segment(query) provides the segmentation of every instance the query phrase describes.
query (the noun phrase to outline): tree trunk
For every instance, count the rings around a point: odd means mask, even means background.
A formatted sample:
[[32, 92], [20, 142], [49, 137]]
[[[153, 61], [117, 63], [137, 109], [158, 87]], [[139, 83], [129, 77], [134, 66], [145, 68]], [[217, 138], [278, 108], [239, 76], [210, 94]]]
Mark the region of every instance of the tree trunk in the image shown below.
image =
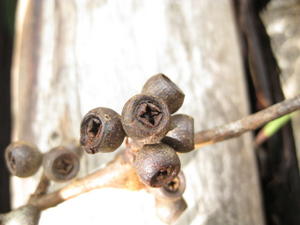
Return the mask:
[[[98, 106], [110, 107], [120, 113], [124, 104], [131, 96], [140, 92], [143, 84], [150, 76], [160, 72], [164, 73], [179, 85], [186, 95], [185, 101], [180, 113], [186, 113], [195, 117], [195, 131], [223, 124], [242, 117], [248, 114], [247, 98], [232, 10], [229, 0], [220, 0], [216, 2], [189, 0], [183, 2], [171, 1], [106, 0], [72, 0], [66, 1], [54, 0], [29, 0], [19, 1], [17, 22], [13, 72], [13, 115], [14, 123], [13, 140], [24, 140], [34, 143], [44, 152], [57, 145], [78, 140], [80, 120], [87, 111]], [[188, 204], [188, 208], [176, 224], [235, 225], [264, 225], [256, 165], [250, 135], [244, 135], [239, 138], [181, 155], [183, 170], [187, 178], [187, 189], [184, 195]], [[154, 199], [144, 191], [132, 192], [122, 190], [104, 189], [91, 192], [64, 203], [43, 213], [40, 224], [121, 224], [162, 224], [155, 216]], [[19, 206], [25, 202], [35, 186], [41, 172], [32, 179], [13, 178], [13, 207]], [[112, 158], [114, 153], [107, 154], [83, 155], [80, 177], [99, 167]]]
[[[300, 0], [274, 0], [263, 13], [262, 16], [266, 25], [269, 34], [272, 40], [272, 46], [282, 72], [282, 82], [286, 98], [290, 98], [300, 93], [300, 75], [299, 77], [300, 70], [300, 21]], [[293, 126], [295, 141], [297, 149], [298, 161], [300, 160], [300, 116], [299, 112], [293, 115]]]

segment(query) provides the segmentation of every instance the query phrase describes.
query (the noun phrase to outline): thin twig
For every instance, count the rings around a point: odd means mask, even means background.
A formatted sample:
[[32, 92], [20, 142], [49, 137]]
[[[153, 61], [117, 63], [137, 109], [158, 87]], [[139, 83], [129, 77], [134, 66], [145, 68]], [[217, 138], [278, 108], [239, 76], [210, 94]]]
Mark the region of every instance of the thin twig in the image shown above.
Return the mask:
[[281, 102], [267, 108], [256, 113], [241, 119], [222, 126], [216, 127], [215, 128], [198, 132], [195, 135], [195, 149], [207, 145], [222, 141], [239, 136], [248, 131], [257, 129], [262, 126], [268, 122], [284, 115], [295, 111], [300, 109], [300, 95], [295, 97]]
[[31, 200], [30, 204], [42, 210], [55, 206], [67, 200], [75, 197], [84, 193], [91, 191], [95, 189], [104, 188], [118, 188], [132, 190], [138, 190], [144, 188], [144, 186], [139, 180], [136, 174], [134, 169], [128, 161], [124, 159], [124, 154], [120, 154], [104, 168], [97, 171], [82, 178], [75, 180], [69, 184], [62, 188], [54, 192], [35, 198]]
[[[48, 194], [40, 195], [37, 197], [31, 198], [30, 204], [42, 210], [55, 206], [67, 200], [75, 197], [81, 194], [91, 191], [95, 189], [111, 187], [112, 188], [119, 188], [131, 190], [137, 190], [145, 188], [145, 187], [139, 180], [134, 169], [129, 161], [125, 157], [125, 151], [120, 154], [104, 168], [82, 178], [74, 181], [62, 188], [54, 192]], [[195, 148], [205, 145], [214, 143], [238, 136], [249, 130], [253, 130], [276, 118], [300, 109], [300, 95], [291, 99], [281, 102], [261, 111], [237, 121], [209, 130], [199, 132], [195, 134]], [[41, 193], [38, 187], [36, 193]], [[42, 181], [40, 182], [41, 186], [43, 186]]]
[[50, 181], [45, 175], [44, 173], [41, 177], [39, 182], [34, 193], [30, 195], [30, 197], [28, 201], [28, 205], [29, 204], [36, 199], [43, 195], [47, 193], [48, 188], [50, 184]]

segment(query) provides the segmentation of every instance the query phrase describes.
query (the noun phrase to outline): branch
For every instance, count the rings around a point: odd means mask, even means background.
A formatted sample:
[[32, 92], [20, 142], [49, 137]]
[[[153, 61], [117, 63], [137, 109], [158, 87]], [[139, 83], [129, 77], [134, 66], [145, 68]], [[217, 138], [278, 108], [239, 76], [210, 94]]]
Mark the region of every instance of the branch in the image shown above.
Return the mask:
[[293, 98], [286, 100], [269, 107], [256, 113], [231, 123], [211, 129], [198, 132], [195, 135], [195, 149], [207, 145], [226, 140], [232, 138], [237, 137], [248, 131], [257, 129], [262, 126], [268, 122], [284, 115], [295, 111], [300, 109], [300, 95]]
[[28, 202], [29, 205], [34, 199], [36, 199], [45, 194], [46, 194], [47, 191], [50, 184], [50, 180], [44, 175], [46, 174], [42, 174], [42, 175], [38, 184], [34, 193], [30, 195]]
[[139, 180], [133, 168], [125, 158], [123, 151], [121, 154], [117, 155], [115, 159], [106, 165], [104, 168], [97, 171], [82, 178], [75, 180], [64, 187], [54, 192], [40, 196], [40, 197], [31, 199], [30, 204], [36, 207], [41, 210], [53, 207], [67, 200], [75, 197], [81, 194], [91, 191], [95, 189], [104, 188], [118, 188], [132, 190], [138, 190], [144, 188], [144, 186]]
[[[54, 192], [48, 194], [40, 195], [40, 190], [44, 191], [43, 178], [40, 184], [41, 188], [37, 187], [38, 196], [30, 198], [30, 204], [41, 210], [47, 209], [79, 195], [100, 188], [119, 188], [131, 190], [139, 190], [146, 187], [139, 181], [134, 169], [130, 163], [126, 158], [126, 150], [121, 153], [105, 167], [85, 177], [76, 180], [68, 184], [64, 187]], [[234, 122], [208, 130], [197, 132], [195, 135], [195, 148], [199, 148], [201, 146], [214, 143], [239, 136], [247, 131], [253, 130], [276, 118], [300, 109], [300, 95], [291, 99], [281, 102], [261, 111]]]

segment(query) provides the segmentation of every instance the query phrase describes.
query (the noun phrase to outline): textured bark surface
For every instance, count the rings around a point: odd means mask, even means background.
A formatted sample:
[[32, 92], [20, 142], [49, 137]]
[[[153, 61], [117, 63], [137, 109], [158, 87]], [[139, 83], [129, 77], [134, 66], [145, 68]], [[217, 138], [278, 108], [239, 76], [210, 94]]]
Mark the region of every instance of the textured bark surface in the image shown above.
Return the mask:
[[[161, 72], [166, 74], [179, 85], [186, 95], [185, 103], [179, 112], [192, 115], [195, 119], [195, 131], [205, 129], [241, 118], [248, 113], [241, 63], [230, 0], [221, 0], [217, 2], [188, 0], [183, 2], [175, 1], [145, 1], [129, 0], [123, 1], [87, 0], [54, 1], [48, 0], [40, 1], [28, 0], [20, 1], [17, 21], [13, 76], [13, 115], [14, 121], [13, 140], [25, 140], [37, 144], [44, 152], [57, 145], [79, 139], [79, 130], [80, 120], [87, 111], [98, 106], [110, 107], [120, 113], [124, 103], [132, 96], [140, 92], [143, 84], [151, 75]], [[264, 224], [263, 219], [257, 174], [251, 139], [248, 134], [239, 138], [221, 143], [182, 155], [183, 169], [187, 178], [187, 188], [185, 196], [189, 207], [176, 224], [237, 225]], [[58, 223], [79, 224], [161, 224], [155, 216], [154, 201], [152, 196], [143, 191], [133, 192], [121, 190], [103, 189], [89, 193], [45, 211], [41, 216], [41, 225]], [[33, 179], [24, 180], [13, 178], [13, 207], [19, 206], [24, 203], [37, 182], [38, 173]], [[114, 154], [98, 154], [82, 158], [81, 176], [99, 167], [112, 158]]]
[[[288, 98], [292, 97], [300, 93], [300, 19], [300, 0], [291, 0], [285, 1], [279, 0], [273, 1], [262, 15], [269, 34], [272, 39], [272, 46], [282, 72], [282, 80], [285, 96]], [[300, 160], [300, 114], [296, 113], [293, 117], [293, 126], [295, 141], [297, 148], [298, 160]]]

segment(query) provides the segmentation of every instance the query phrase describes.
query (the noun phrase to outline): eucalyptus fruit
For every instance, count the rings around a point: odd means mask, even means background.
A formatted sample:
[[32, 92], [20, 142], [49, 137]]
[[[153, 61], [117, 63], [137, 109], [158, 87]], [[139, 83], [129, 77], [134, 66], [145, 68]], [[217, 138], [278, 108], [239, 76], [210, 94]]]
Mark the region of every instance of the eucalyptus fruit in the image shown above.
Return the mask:
[[120, 115], [111, 109], [102, 107], [100, 107], [92, 110], [87, 113], [82, 120], [80, 133], [81, 135], [80, 142], [84, 150], [88, 153], [93, 154], [99, 152], [111, 152], [117, 149], [122, 143], [124, 139], [125, 135], [121, 122]]
[[165, 101], [168, 106], [170, 113], [172, 114], [178, 110], [182, 105], [184, 100], [185, 95], [184, 94], [178, 86], [166, 76], [163, 74], [158, 74], [153, 76], [149, 79], [147, 81], [144, 85], [142, 89], [142, 94], [151, 95], [158, 97]]
[[42, 160], [42, 153], [38, 150], [36, 146], [20, 141], [11, 143], [6, 149], [5, 152], [5, 159], [7, 167], [12, 175], [13, 175], [24, 178], [27, 177], [34, 175], [38, 170], [41, 164]]
[[138, 175], [143, 183], [149, 186], [154, 187], [161, 187], [165, 185], [174, 179], [178, 175], [181, 166], [179, 158], [174, 150], [170, 146], [160, 143], [158, 144], [144, 145], [142, 149], [137, 152], [135, 157], [134, 166]]
[[123, 127], [127, 135], [128, 136], [134, 139], [136, 139], [145, 144], [149, 144], [156, 143], [164, 137], [169, 130], [170, 115], [168, 107], [164, 101], [159, 98], [153, 96], [147, 95], [135, 95], [127, 101], [123, 108], [122, 115], [122, 121]]
[[76, 176], [77, 175], [80, 168], [80, 163], [79, 156], [75, 152], [68, 148], [64, 146], [59, 146], [52, 149], [44, 155], [43, 162], [44, 173], [49, 180], [52, 180], [58, 182], [64, 182], [70, 180]]
[[170, 130], [163, 139], [162, 142], [169, 145], [170, 146], [175, 149], [175, 151], [183, 153], [189, 152], [193, 150], [194, 148], [194, 119], [191, 117], [187, 115], [182, 114], [178, 114], [171, 117], [171, 121]]
[[186, 186], [185, 176], [184, 175], [182, 171], [180, 171], [180, 173], [169, 182], [163, 186], [159, 188], [155, 188], [153, 191], [154, 194], [157, 199], [164, 200], [175, 200], [181, 198], [185, 190]]
[[151, 190], [154, 194], [155, 198], [156, 212], [157, 216], [163, 221], [167, 223], [172, 223], [178, 219], [178, 218], [184, 211], [187, 207], [187, 205], [184, 199], [183, 198], [183, 194], [185, 190], [186, 184], [185, 178], [183, 172], [181, 171], [174, 179], [162, 187], [157, 189], [157, 188]]

